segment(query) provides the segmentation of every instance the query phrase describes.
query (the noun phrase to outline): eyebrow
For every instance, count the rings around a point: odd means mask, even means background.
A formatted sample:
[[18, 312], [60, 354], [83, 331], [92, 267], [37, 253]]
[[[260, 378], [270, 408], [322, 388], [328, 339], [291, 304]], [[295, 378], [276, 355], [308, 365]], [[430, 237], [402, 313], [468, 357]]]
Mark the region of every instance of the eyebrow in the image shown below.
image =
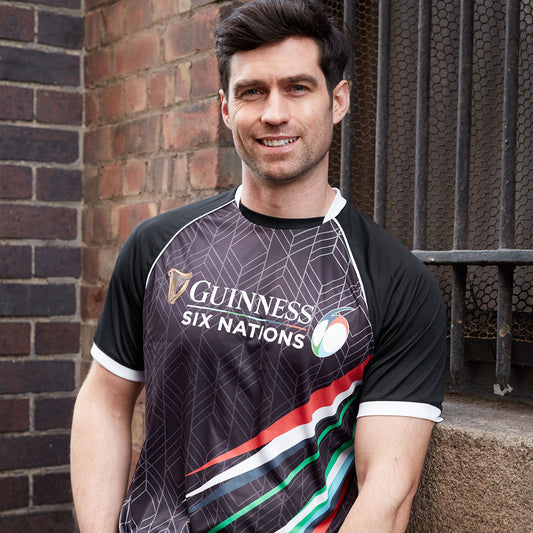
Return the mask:
[[[319, 79], [309, 74], [297, 74], [279, 79], [279, 83], [284, 84], [305, 84], [315, 88], [319, 86]], [[257, 86], [261, 87], [265, 84], [264, 80], [256, 79], [245, 79], [236, 81], [232, 88], [233, 94], [237, 94], [244, 89]]]

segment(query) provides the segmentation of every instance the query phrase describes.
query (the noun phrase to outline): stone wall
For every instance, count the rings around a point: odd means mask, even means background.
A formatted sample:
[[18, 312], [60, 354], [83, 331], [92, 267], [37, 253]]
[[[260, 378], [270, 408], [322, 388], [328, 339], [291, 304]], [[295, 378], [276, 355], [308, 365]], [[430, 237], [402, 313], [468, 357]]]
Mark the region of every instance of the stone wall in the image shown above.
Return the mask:
[[27, 3], [3, 3], [0, 7], [0, 530], [15, 533], [25, 531], [66, 532], [74, 529], [68, 466], [70, 418], [77, 384], [80, 328], [79, 294], [81, 230], [82, 168], [81, 154], [83, 101], [81, 59], [83, 19], [79, 0], [37, 0]]

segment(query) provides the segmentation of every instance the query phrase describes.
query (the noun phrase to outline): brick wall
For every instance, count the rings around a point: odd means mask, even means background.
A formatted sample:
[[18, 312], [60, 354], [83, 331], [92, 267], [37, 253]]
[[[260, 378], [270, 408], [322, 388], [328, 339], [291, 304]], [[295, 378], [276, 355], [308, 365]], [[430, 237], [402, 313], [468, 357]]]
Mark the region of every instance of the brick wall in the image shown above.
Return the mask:
[[79, 294], [81, 263], [81, 227], [82, 173], [80, 149], [83, 106], [81, 56], [83, 21], [79, 0], [34, 0], [0, 5], [0, 530], [14, 533], [30, 531], [51, 532], [72, 531], [74, 527], [68, 472], [69, 427], [77, 380], [80, 329]]
[[[86, 121], [84, 148], [84, 185], [82, 285], [81, 294], [83, 373], [90, 363], [89, 353], [96, 325], [105, 297], [105, 292], [118, 251], [133, 228], [141, 221], [161, 212], [233, 187], [240, 181], [240, 162], [233, 149], [230, 135], [220, 119], [218, 91], [219, 86], [215, 55], [213, 30], [230, 2], [203, 0], [121, 0], [110, 3], [104, 0], [86, 0], [85, 29], [85, 99]], [[144, 436], [142, 399], [134, 416], [134, 452], [139, 452]]]
[[139, 222], [158, 213], [231, 187], [240, 180], [240, 166], [219, 118], [218, 81], [213, 45], [213, 31], [225, 7], [225, 3], [205, 0], [124, 0], [111, 3], [101, 0], [86, 0], [85, 47], [86, 115], [83, 231], [82, 344], [86, 364], [95, 326], [105, 297], [105, 289], [121, 244]]

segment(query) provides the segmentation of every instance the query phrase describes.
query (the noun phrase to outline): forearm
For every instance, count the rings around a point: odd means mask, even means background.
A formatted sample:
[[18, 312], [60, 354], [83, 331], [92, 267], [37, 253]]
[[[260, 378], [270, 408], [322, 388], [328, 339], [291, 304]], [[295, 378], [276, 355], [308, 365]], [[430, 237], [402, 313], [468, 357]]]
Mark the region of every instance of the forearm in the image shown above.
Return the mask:
[[71, 437], [71, 477], [74, 502], [81, 533], [116, 533], [118, 529], [118, 518], [127, 488], [131, 458], [131, 414], [136, 394], [131, 395], [124, 408], [117, 409], [109, 399], [96, 394], [90, 379], [89, 384], [85, 383], [79, 394], [75, 405]]
[[371, 416], [358, 419], [354, 446], [356, 467], [358, 482], [358, 496], [339, 533], [361, 533], [369, 531], [373, 533], [403, 533], [407, 528], [412, 502], [416, 493], [431, 433], [434, 423], [428, 420], [405, 417], [385, 416]]
[[412, 494], [408, 494], [406, 498], [401, 500], [388, 498], [387, 488], [383, 486], [383, 490], [372, 491], [370, 490], [362, 491], [352, 507], [339, 533], [352, 533], [373, 531], [371, 533], [404, 533], [407, 527], [409, 519], [412, 500]]

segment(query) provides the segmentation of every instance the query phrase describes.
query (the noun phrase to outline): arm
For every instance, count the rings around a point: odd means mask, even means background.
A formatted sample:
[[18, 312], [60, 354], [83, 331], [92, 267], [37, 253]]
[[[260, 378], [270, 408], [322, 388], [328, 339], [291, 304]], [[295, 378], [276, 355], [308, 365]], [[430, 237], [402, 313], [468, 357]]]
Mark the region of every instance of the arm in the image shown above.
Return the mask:
[[357, 422], [354, 445], [359, 494], [339, 533], [356, 533], [370, 531], [374, 533], [403, 533], [407, 526], [413, 499], [417, 489], [434, 422], [423, 419], [395, 416], [368, 416], [359, 418]]
[[120, 509], [126, 492], [131, 458], [131, 421], [136, 400], [144, 384], [125, 380], [111, 373], [94, 360], [90, 371], [79, 393], [74, 410], [71, 439], [71, 473], [74, 502], [81, 533], [116, 533]]

